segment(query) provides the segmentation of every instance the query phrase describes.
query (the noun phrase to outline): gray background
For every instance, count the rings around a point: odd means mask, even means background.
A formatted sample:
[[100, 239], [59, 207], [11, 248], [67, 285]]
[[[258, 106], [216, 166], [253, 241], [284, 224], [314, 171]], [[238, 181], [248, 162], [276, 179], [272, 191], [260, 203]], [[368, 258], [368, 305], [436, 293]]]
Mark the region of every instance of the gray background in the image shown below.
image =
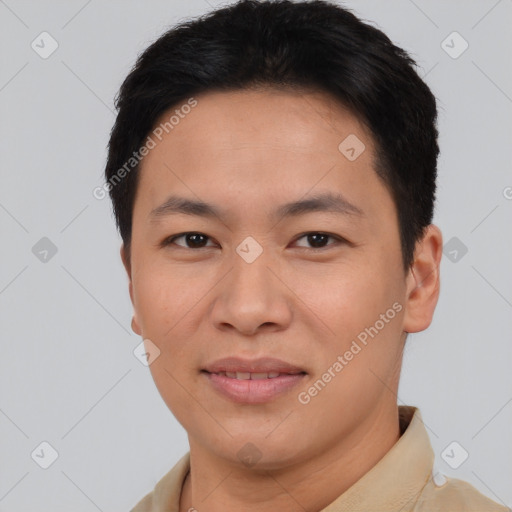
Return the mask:
[[[174, 22], [210, 11], [215, 1], [31, 1], [0, 0], [1, 65], [0, 70], [0, 221], [1, 229], [0, 304], [1, 346], [0, 371], [0, 511], [67, 511], [80, 512], [129, 510], [188, 449], [186, 434], [163, 403], [148, 370], [132, 353], [141, 340], [130, 330], [131, 312], [126, 278], [118, 255], [120, 240], [115, 230], [108, 199], [96, 200], [91, 191], [101, 183], [109, 132], [114, 120], [113, 97], [140, 52]], [[426, 331], [409, 337], [398, 401], [419, 406], [429, 430], [440, 472], [467, 480], [495, 500], [512, 506], [512, 386], [511, 382], [512, 282], [512, 180], [510, 150], [512, 125], [511, 0], [453, 1], [346, 1], [356, 13], [380, 27], [418, 61], [421, 73], [439, 100], [441, 144], [439, 188], [435, 222], [443, 231], [445, 243], [455, 237], [442, 259], [442, 293], [432, 326]], [[60, 46], [45, 60], [30, 46], [43, 30], [49, 32]], [[440, 455], [453, 440], [470, 453], [468, 459], [455, 470]], [[458, 58], [449, 55], [440, 44], [455, 30], [470, 44]], [[36, 464], [51, 453], [39, 444], [46, 440], [60, 455], [47, 470]], [[44, 238], [48, 237], [58, 250], [43, 261]], [[447, 39], [452, 53], [461, 50], [462, 40]]]

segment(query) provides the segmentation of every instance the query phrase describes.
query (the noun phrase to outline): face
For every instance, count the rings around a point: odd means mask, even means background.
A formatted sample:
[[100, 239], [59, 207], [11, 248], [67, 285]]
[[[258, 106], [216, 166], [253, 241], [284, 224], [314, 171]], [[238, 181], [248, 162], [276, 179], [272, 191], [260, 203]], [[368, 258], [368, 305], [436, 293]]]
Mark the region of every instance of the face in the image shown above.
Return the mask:
[[[370, 134], [358, 119], [329, 97], [319, 93], [300, 93], [269, 90], [208, 93], [195, 98], [198, 104], [169, 129], [143, 159], [134, 208], [130, 265], [124, 256], [134, 308], [133, 329], [142, 336], [150, 353], [156, 346], [161, 353], [149, 367], [163, 400], [186, 430], [191, 443], [215, 455], [239, 462], [244, 453], [270, 469], [308, 459], [349, 437], [386, 407], [396, 406], [396, 397], [389, 391], [397, 386], [405, 333], [415, 331], [409, 310], [414, 277], [403, 270], [396, 209], [389, 191], [374, 170], [374, 147]], [[187, 201], [208, 203], [209, 207], [190, 205]], [[174, 108], [160, 119], [165, 122], [174, 113]]]

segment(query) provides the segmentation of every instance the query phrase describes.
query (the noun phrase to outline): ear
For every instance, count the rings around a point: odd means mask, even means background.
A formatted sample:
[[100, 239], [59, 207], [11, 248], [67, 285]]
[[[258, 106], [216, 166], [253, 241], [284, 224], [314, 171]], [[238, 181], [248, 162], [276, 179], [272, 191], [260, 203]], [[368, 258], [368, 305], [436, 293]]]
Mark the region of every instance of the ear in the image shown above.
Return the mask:
[[406, 280], [407, 289], [405, 301], [404, 332], [413, 333], [423, 331], [431, 324], [435, 308], [439, 297], [440, 287], [440, 262], [442, 255], [442, 235], [440, 229], [431, 223], [426, 229], [423, 238], [416, 243], [413, 262], [409, 270]]
[[134, 298], [133, 289], [131, 266], [131, 262], [128, 250], [123, 243], [120, 249], [120, 256], [128, 276], [129, 282], [129, 293], [132, 304], [134, 308], [134, 313], [133, 318], [131, 324], [132, 329], [136, 334], [141, 335], [141, 331], [136, 315]]

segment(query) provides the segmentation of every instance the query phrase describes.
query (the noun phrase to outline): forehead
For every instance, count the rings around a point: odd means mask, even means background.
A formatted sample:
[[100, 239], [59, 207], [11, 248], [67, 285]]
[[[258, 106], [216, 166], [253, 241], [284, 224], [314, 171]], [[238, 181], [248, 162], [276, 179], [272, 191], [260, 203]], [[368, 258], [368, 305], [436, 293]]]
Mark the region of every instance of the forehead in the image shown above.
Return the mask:
[[[350, 134], [357, 134], [371, 145], [373, 141], [369, 132], [357, 116], [327, 93], [315, 91], [297, 91], [290, 89], [266, 88], [229, 91], [213, 91], [194, 97], [197, 104], [188, 114], [182, 113], [179, 119], [174, 115], [174, 124], [167, 132], [172, 133], [175, 144], [185, 149], [190, 147], [190, 136], [193, 131], [193, 145], [200, 140], [201, 146], [194, 148], [199, 151], [211, 150], [215, 148], [233, 150], [241, 147], [236, 144], [252, 144], [253, 149], [257, 149], [257, 142], [292, 148], [298, 151], [325, 150], [325, 146], [332, 143], [331, 137], [339, 140]], [[186, 99], [161, 115], [154, 125], [163, 127], [174, 113], [179, 114], [181, 108], [185, 113]], [[327, 133], [332, 136], [325, 139]]]
[[[141, 165], [137, 196], [142, 191], [147, 207], [152, 209], [163, 201], [169, 192], [179, 192], [188, 196], [207, 197], [213, 201], [250, 202], [263, 204], [265, 199], [286, 193], [289, 199], [298, 199], [314, 189], [348, 191], [349, 196], [378, 185], [373, 163], [374, 147], [370, 132], [360, 120], [330, 95], [313, 91], [303, 92], [287, 90], [262, 89], [225, 92], [215, 91], [193, 97], [197, 104], [192, 108], [182, 108], [187, 99], [163, 113], [155, 124], [155, 128], [160, 127], [160, 137], [150, 134], [156, 145], [144, 158]], [[355, 160], [343, 153], [347, 142], [357, 152]]]

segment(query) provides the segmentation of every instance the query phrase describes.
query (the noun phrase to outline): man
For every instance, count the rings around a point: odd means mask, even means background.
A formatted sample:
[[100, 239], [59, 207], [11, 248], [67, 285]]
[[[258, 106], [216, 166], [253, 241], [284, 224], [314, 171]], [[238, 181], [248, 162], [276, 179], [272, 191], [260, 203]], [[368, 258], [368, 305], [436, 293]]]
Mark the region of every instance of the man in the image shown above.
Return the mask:
[[466, 483], [445, 477], [433, 469], [433, 454], [418, 408], [397, 405], [396, 397], [406, 334], [424, 330], [430, 325], [439, 294], [442, 234], [432, 222], [438, 152], [435, 97], [413, 69], [413, 60], [379, 31], [340, 7], [323, 1], [291, 3], [285, 0], [274, 2], [242, 1], [170, 30], [144, 51], [122, 86], [116, 104], [119, 111], [110, 139], [106, 178], [122, 240], [121, 257], [129, 278], [129, 290], [134, 309], [132, 329], [144, 339], [150, 370], [163, 399], [188, 434], [190, 450], [132, 510], [137, 511], [414, 511], [425, 510], [506, 511]]

